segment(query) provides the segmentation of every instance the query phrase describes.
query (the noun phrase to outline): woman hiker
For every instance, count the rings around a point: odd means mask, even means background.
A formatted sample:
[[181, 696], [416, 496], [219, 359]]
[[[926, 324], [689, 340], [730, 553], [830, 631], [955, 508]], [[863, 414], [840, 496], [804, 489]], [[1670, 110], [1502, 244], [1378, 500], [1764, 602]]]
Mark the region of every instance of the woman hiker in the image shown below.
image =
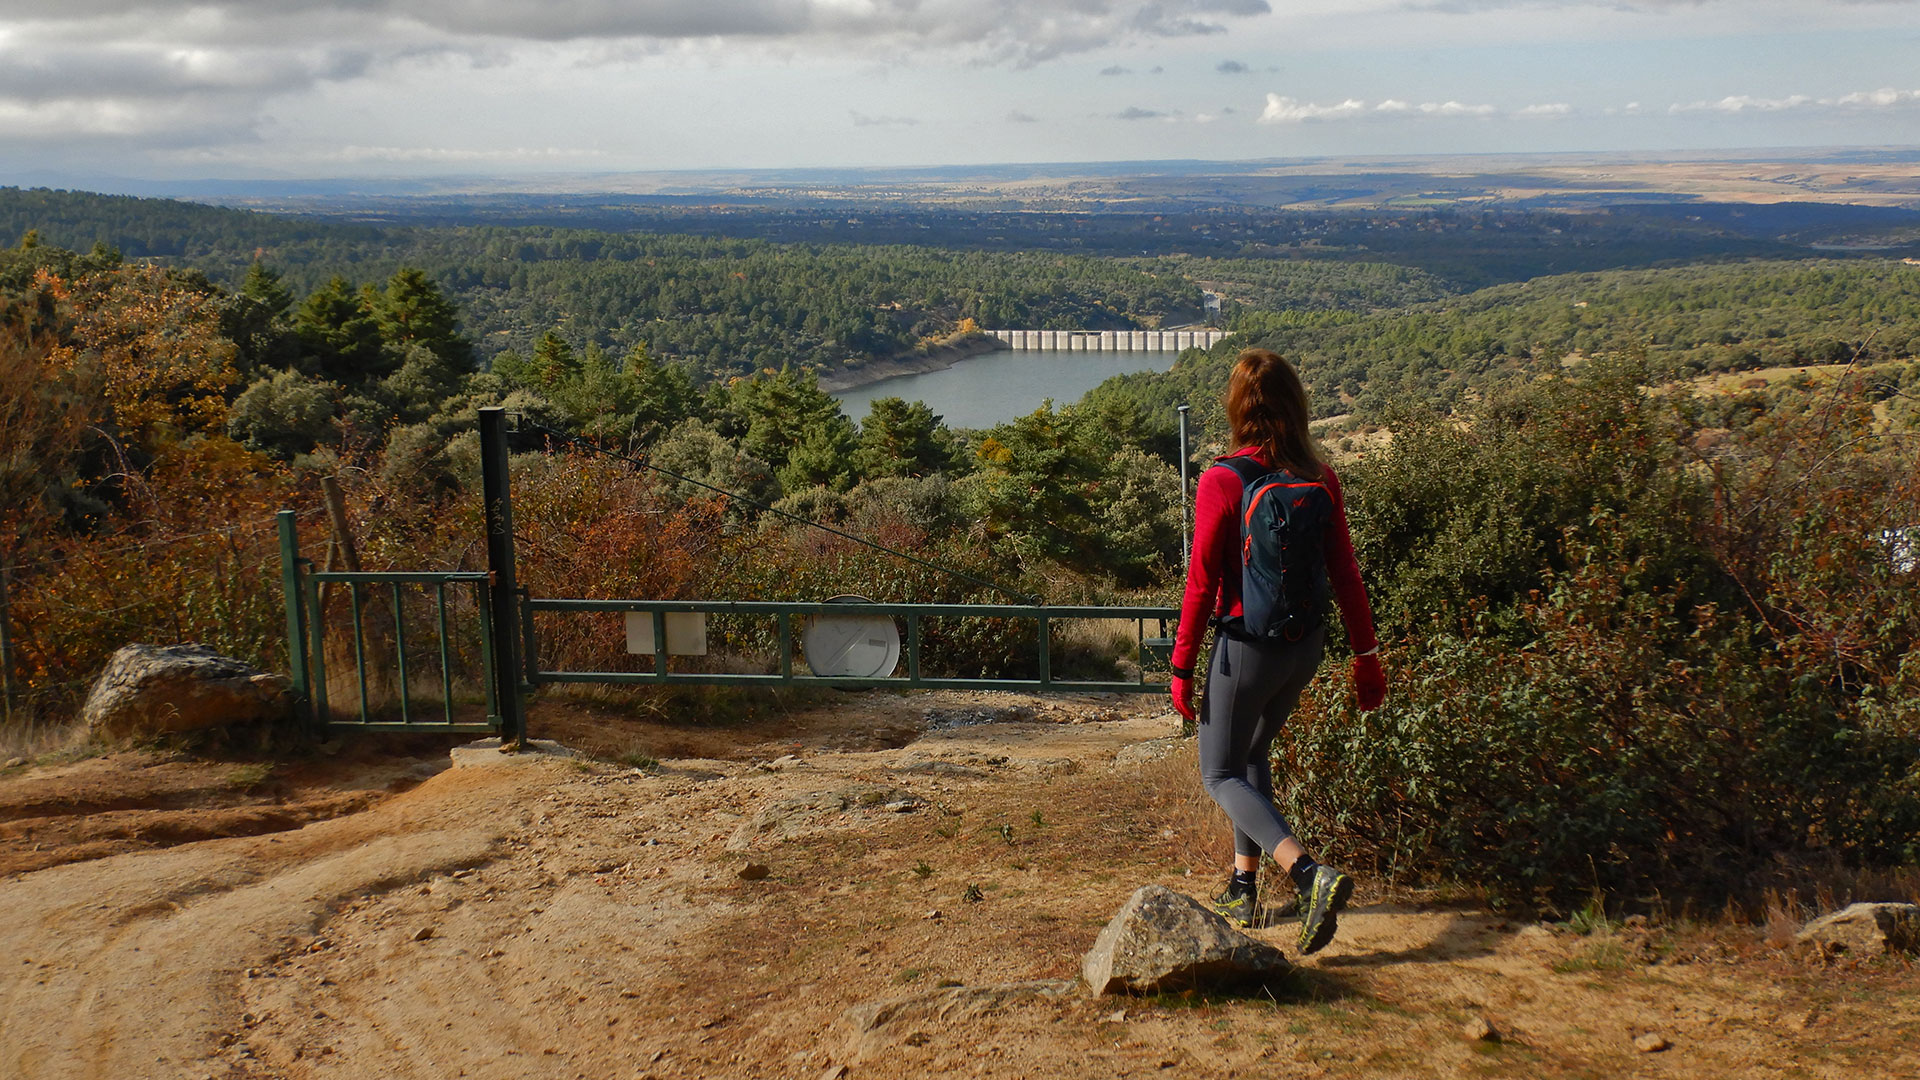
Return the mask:
[[1369, 600], [1355, 560], [1338, 480], [1310, 437], [1308, 399], [1298, 375], [1288, 361], [1268, 350], [1246, 350], [1237, 359], [1225, 400], [1233, 450], [1201, 475], [1196, 496], [1194, 542], [1172, 662], [1172, 699], [1181, 716], [1194, 721], [1193, 668], [1209, 618], [1217, 628], [1197, 721], [1202, 783], [1234, 825], [1235, 849], [1231, 880], [1213, 905], [1224, 917], [1247, 927], [1255, 914], [1257, 871], [1262, 850], [1284, 868], [1301, 894], [1300, 952], [1308, 955], [1328, 944], [1353, 887], [1351, 877], [1310, 857], [1272, 801], [1269, 747], [1323, 658], [1325, 592], [1337, 602], [1353, 653], [1353, 678], [1362, 710], [1375, 709], [1385, 696]]

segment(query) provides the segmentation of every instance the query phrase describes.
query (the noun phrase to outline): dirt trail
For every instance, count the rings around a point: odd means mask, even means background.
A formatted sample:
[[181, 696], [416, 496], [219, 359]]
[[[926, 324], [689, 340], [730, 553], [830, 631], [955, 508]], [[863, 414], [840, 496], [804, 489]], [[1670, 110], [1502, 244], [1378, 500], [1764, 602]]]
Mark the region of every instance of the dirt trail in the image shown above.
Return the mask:
[[[1192, 747], [1173, 741], [1157, 703], [1090, 699], [1048, 703], [1006, 695], [851, 695], [826, 711], [785, 718], [740, 761], [680, 757], [648, 770], [555, 759], [443, 770], [361, 812], [270, 835], [195, 841], [25, 872], [0, 885], [0, 1077], [815, 1077], [847, 1065], [849, 1077], [1134, 1075], [1819, 1077], [1920, 1076], [1920, 1007], [1912, 968], [1895, 960], [1820, 967], [1765, 947], [1751, 931], [1618, 930], [1588, 937], [1505, 921], [1476, 910], [1395, 907], [1364, 889], [1333, 947], [1303, 963], [1289, 991], [1274, 997], [1095, 1000], [1068, 984], [1097, 929], [1133, 888], [1156, 881], [1199, 895], [1217, 885], [1206, 866], [1188, 875], [1210, 822], [1187, 796]], [[882, 748], [845, 749], [855, 731], [891, 731]], [[1486, 1018], [1503, 1038], [1472, 1041], [1461, 1025]], [[1631, 1039], [1661, 1033], [1674, 1048], [1643, 1055]], [[1260, 931], [1291, 951], [1290, 924]]]

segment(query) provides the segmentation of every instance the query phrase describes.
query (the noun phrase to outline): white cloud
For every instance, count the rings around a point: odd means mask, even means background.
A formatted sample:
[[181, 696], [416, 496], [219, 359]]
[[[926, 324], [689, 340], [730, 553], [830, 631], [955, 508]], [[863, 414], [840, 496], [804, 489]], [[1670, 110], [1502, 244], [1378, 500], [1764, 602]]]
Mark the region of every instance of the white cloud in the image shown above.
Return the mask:
[[1820, 98], [1803, 94], [1769, 98], [1741, 95], [1731, 95], [1715, 101], [1704, 100], [1670, 105], [1668, 112], [1674, 114], [1703, 112], [1740, 113], [1773, 113], [1814, 109], [1881, 109], [1920, 105], [1920, 90], [1898, 90], [1891, 87], [1872, 91], [1858, 91], [1835, 97]]
[[1522, 118], [1554, 118], [1567, 116], [1571, 114], [1573, 110], [1570, 104], [1564, 103], [1545, 103], [1528, 105], [1516, 111], [1515, 115]]
[[1347, 118], [1365, 112], [1366, 104], [1358, 99], [1349, 99], [1333, 105], [1322, 105], [1297, 101], [1292, 98], [1269, 92], [1258, 123], [1290, 123]]
[[1423, 103], [1415, 107], [1424, 114], [1448, 117], [1473, 116], [1492, 116], [1498, 111], [1493, 105], [1468, 105], [1452, 100], [1442, 103]]
[[1444, 118], [1467, 117], [1489, 117], [1499, 114], [1499, 108], [1486, 104], [1466, 104], [1456, 101], [1414, 103], [1390, 98], [1370, 106], [1366, 101], [1350, 98], [1329, 106], [1302, 101], [1269, 92], [1265, 107], [1259, 119], [1260, 123], [1297, 123], [1358, 118], [1370, 114], [1378, 116], [1419, 115]]
[[446, 162], [450, 163], [544, 161], [564, 161], [605, 156], [600, 150], [550, 147], [540, 148], [463, 149], [459, 148], [347, 146], [315, 154], [318, 159], [350, 163], [373, 162]]
[[1855, 106], [1885, 108], [1920, 103], [1920, 90], [1897, 90], [1890, 87], [1877, 90], [1850, 93], [1831, 100], [1832, 105], [1843, 107]]
[[1669, 112], [1676, 113], [1711, 111], [1737, 113], [1753, 111], [1764, 112], [1774, 112], [1798, 108], [1813, 103], [1814, 99], [1804, 95], [1797, 95], [1781, 98], [1761, 98], [1745, 95], [1723, 97], [1716, 101], [1698, 101], [1690, 103], [1675, 103], [1669, 107]]

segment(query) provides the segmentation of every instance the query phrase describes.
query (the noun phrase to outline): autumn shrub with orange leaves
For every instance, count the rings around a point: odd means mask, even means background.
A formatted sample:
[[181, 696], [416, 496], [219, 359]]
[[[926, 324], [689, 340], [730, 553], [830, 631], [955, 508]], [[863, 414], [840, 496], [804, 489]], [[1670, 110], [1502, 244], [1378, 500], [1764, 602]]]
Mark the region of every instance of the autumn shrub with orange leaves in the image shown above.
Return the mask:
[[224, 435], [227, 394], [234, 388], [233, 346], [221, 336], [214, 289], [149, 267], [124, 266], [72, 281], [44, 272], [0, 309], [0, 418], [5, 418], [5, 478], [0, 495], [0, 558], [9, 569], [16, 708], [57, 719], [69, 710], [110, 652], [129, 641], [206, 641], [256, 663], [273, 663], [282, 644], [272, 512], [298, 497], [292, 476]]

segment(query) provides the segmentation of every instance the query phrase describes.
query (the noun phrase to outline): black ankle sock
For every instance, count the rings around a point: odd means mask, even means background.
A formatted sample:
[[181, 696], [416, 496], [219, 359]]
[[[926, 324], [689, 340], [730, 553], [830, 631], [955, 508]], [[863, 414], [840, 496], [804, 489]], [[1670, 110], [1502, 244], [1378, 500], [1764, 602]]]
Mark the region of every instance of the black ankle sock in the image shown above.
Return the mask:
[[1288, 870], [1288, 875], [1299, 890], [1303, 892], [1310, 888], [1313, 878], [1314, 872], [1318, 865], [1312, 857], [1303, 854]]
[[1228, 892], [1234, 895], [1251, 895], [1255, 893], [1257, 880], [1257, 870], [1241, 870], [1236, 868], [1233, 872], [1229, 883]]

